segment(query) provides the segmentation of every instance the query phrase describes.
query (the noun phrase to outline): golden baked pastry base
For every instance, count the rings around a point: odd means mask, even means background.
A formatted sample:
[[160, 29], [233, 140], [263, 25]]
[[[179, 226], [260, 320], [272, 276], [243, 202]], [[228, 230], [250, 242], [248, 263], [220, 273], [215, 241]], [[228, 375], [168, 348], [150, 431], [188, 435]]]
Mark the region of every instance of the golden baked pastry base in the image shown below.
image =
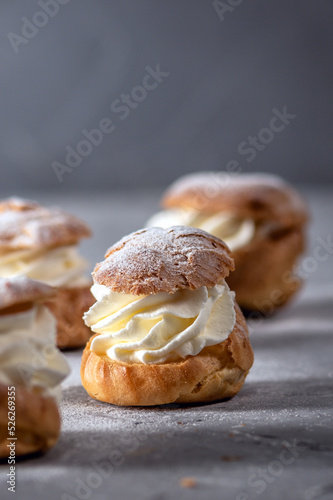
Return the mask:
[[299, 256], [304, 249], [305, 243], [303, 228], [294, 228], [283, 233], [278, 237], [255, 238], [249, 245], [233, 253], [236, 270], [229, 275], [226, 280], [230, 288], [236, 292], [236, 300], [241, 307], [251, 311], [269, 309], [274, 310], [287, 302], [301, 286], [301, 280], [293, 277], [292, 270]]
[[[15, 452], [16, 456], [20, 456], [37, 452], [44, 452], [53, 446], [56, 442], [58, 438], [60, 430], [60, 417], [57, 405], [54, 398], [42, 396], [29, 391], [23, 387], [16, 387], [15, 396], [15, 435], [16, 439]], [[0, 387], [0, 458], [8, 457], [9, 452], [8, 443], [8, 387], [1, 384]]]
[[91, 339], [88, 343], [83, 353], [81, 369], [81, 377], [83, 385], [90, 396], [101, 401], [127, 406], [146, 406], [173, 403], [192, 403], [213, 401], [234, 396], [241, 388], [247, 374], [253, 362], [253, 355], [244, 318], [238, 306], [236, 306], [236, 324], [234, 329], [227, 340], [217, 345], [204, 348], [198, 355], [188, 357], [184, 360], [177, 362], [147, 365], [137, 363], [129, 364], [112, 361], [106, 356], [102, 356], [90, 351]]
[[90, 291], [90, 286], [85, 287], [69, 288], [59, 288], [54, 299], [45, 303], [56, 318], [57, 322], [57, 344], [59, 348], [64, 349], [74, 348], [83, 346], [92, 334], [91, 330], [85, 324], [82, 318], [84, 312], [86, 312], [95, 301]]

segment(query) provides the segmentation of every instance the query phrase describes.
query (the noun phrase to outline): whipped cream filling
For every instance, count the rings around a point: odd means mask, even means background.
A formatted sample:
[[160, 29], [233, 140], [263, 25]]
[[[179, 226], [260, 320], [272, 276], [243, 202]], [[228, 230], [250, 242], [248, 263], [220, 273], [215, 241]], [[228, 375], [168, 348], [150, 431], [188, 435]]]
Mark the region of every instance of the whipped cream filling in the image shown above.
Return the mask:
[[56, 322], [53, 316], [45, 306], [39, 304], [26, 311], [4, 315], [0, 315], [0, 383], [7, 385], [23, 386], [31, 390], [36, 390], [59, 399], [60, 393], [60, 382], [68, 375], [70, 370], [65, 357], [56, 346]]
[[214, 214], [204, 214], [200, 212], [192, 210], [175, 209], [171, 209], [159, 212], [150, 218], [147, 223], [148, 228], [155, 226], [165, 228], [176, 225], [182, 225], [199, 228], [206, 231], [223, 240], [229, 247], [233, 251], [242, 247], [249, 243], [255, 235], [255, 224], [253, 220], [249, 219], [241, 219], [229, 213], [223, 212], [218, 212]]
[[29, 249], [17, 250], [0, 253], [0, 277], [26, 276], [33, 279], [41, 281], [51, 286], [60, 287], [73, 287], [89, 285], [90, 281], [84, 274], [88, 264], [86, 260], [80, 256], [75, 245], [69, 246], [62, 246], [50, 249], [37, 250], [33, 249]]
[[204, 347], [217, 344], [226, 340], [233, 329], [236, 321], [234, 306], [234, 294], [223, 281], [210, 289], [204, 286], [196, 290], [180, 290], [173, 294], [162, 292], [155, 294], [138, 296], [114, 292], [103, 285], [94, 284], [91, 290], [97, 301], [84, 316], [85, 323], [95, 332], [99, 333], [91, 343], [90, 350], [100, 355], [106, 355], [111, 359], [128, 363], [143, 363], [148, 364], [175, 361], [190, 355], [197, 355]]

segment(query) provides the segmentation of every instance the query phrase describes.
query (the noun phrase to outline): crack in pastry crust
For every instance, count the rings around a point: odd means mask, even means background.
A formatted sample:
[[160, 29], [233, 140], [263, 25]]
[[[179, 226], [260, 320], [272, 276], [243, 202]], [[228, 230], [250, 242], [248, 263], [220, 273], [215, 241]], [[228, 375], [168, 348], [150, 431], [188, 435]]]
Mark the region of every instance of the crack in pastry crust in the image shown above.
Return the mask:
[[33, 248], [51, 248], [59, 246], [74, 244], [84, 237], [89, 237], [91, 234], [90, 230], [86, 224], [74, 216], [69, 214], [57, 207], [46, 208], [33, 201], [17, 198], [10, 198], [0, 202], [0, 250], [5, 251], [16, 249]]
[[230, 212], [244, 219], [250, 218], [256, 221], [276, 221], [283, 227], [293, 225], [304, 224], [308, 219], [308, 212], [305, 204], [298, 192], [280, 178], [270, 174], [254, 174], [231, 175], [224, 172], [201, 172], [182, 177], [173, 183], [167, 190], [162, 200], [162, 206], [166, 208], [178, 208], [193, 209], [208, 213], [223, 212]]
[[52, 297], [56, 291], [55, 289], [39, 281], [33, 280], [23, 276], [15, 277], [8, 279], [0, 279], [0, 310], [6, 309], [10, 307], [25, 303], [30, 303]]
[[157, 228], [149, 228], [131, 234], [122, 239], [108, 250], [105, 256], [106, 260], [96, 265], [93, 275], [95, 282], [106, 286], [114, 291], [137, 295], [145, 295], [162, 291], [173, 293], [178, 290], [187, 288], [196, 289], [202, 286], [211, 287], [226, 276], [234, 269], [234, 265], [230, 250], [223, 241], [203, 231], [192, 228], [176, 226], [167, 229]]

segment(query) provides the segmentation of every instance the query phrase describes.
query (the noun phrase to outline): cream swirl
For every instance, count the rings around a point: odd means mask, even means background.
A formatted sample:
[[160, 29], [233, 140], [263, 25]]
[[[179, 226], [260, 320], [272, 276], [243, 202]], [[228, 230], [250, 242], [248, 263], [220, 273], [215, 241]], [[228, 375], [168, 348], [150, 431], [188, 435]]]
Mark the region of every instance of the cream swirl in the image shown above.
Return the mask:
[[100, 333], [92, 341], [90, 348], [93, 352], [107, 356], [111, 359], [131, 363], [143, 363], [147, 364], [168, 362], [178, 360], [189, 355], [196, 356], [204, 347], [217, 344], [225, 340], [233, 329], [235, 324], [234, 293], [230, 291], [226, 283], [223, 281], [212, 288], [202, 287], [196, 290], [183, 289], [173, 294], [162, 292], [155, 294], [138, 296], [114, 292], [103, 285], [94, 284], [91, 290], [97, 301], [84, 316], [85, 323], [95, 332]]
[[229, 247], [233, 251], [242, 247], [249, 243], [255, 235], [255, 224], [253, 220], [249, 219], [241, 219], [230, 213], [222, 212], [218, 212], [214, 214], [206, 214], [193, 210], [171, 209], [159, 212], [150, 218], [146, 225], [150, 227], [154, 226], [166, 228], [175, 225], [182, 225], [199, 228], [206, 231], [223, 240]]
[[80, 256], [75, 245], [69, 246], [62, 246], [50, 249], [44, 249], [40, 250], [32, 249], [27, 249], [11, 251], [0, 254], [0, 277], [26, 276], [33, 279], [41, 281], [49, 285], [58, 287], [63, 286], [71, 287], [88, 285], [90, 281], [84, 276], [84, 272], [87, 267], [87, 263], [85, 259]]
[[7, 385], [17, 385], [32, 389], [37, 388], [46, 394], [59, 397], [59, 384], [68, 374], [70, 370], [65, 357], [55, 345], [56, 337], [56, 323], [54, 317], [45, 306], [39, 304], [28, 310], [0, 316], [0, 383]]

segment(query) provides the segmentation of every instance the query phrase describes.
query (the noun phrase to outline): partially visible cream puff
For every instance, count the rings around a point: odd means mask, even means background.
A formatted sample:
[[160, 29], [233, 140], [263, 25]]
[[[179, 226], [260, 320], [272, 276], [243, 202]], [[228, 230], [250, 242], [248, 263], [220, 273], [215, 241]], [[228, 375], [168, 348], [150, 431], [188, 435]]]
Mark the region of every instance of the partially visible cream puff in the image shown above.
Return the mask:
[[82, 320], [82, 314], [93, 302], [93, 298], [90, 292], [91, 280], [84, 275], [88, 264], [78, 252], [77, 246], [80, 239], [90, 236], [90, 230], [84, 222], [58, 208], [45, 208], [34, 202], [27, 200], [15, 198], [11, 198], [0, 202], [0, 277], [26, 276], [57, 288], [57, 297], [47, 304], [57, 320], [57, 345], [62, 348], [71, 348], [84, 345], [91, 333]]
[[69, 374], [69, 367], [65, 358], [55, 345], [56, 337], [56, 323], [54, 317], [43, 303], [54, 295], [55, 290], [44, 284], [24, 277], [0, 279], [0, 458], [9, 457], [8, 443], [13, 443], [16, 456], [47, 450], [56, 443], [60, 430], [60, 419], [58, 404], [61, 394], [60, 383]]
[[239, 391], [253, 362], [253, 355], [244, 318], [229, 288], [224, 279], [234, 267], [228, 247], [219, 239], [203, 231], [186, 227], [174, 227], [169, 229], [155, 228], [145, 229], [131, 234], [118, 242], [107, 251], [104, 261], [96, 265], [93, 275], [95, 281], [91, 289], [97, 301], [84, 316], [85, 321], [95, 334], [88, 343], [83, 353], [81, 369], [81, 378], [84, 387], [93, 398], [118, 405], [150, 405], [212, 401], [233, 396]]
[[147, 222], [147, 226], [167, 227], [176, 224], [181, 224], [202, 229], [224, 240], [232, 251], [236, 269], [227, 279], [228, 284], [236, 293], [237, 301], [242, 308], [249, 310], [261, 310], [267, 308], [267, 303], [271, 304], [271, 310], [286, 303], [299, 287], [302, 281], [293, 275], [293, 268], [305, 246], [308, 212], [305, 203], [300, 194], [281, 178], [268, 174], [247, 174], [231, 175], [225, 172], [203, 172], [182, 177], [169, 187], [162, 200], [163, 211], [156, 214]]

